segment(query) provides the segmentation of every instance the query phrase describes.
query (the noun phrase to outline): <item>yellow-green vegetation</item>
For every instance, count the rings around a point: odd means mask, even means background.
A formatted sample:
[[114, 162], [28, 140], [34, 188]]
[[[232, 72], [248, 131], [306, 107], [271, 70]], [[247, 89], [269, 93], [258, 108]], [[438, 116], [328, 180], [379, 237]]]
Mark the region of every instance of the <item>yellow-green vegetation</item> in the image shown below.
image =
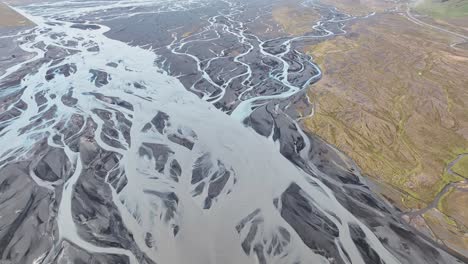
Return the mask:
[[[466, 36], [468, 33], [468, 0], [420, 0], [413, 5], [412, 10], [420, 14], [419, 18], [429, 23]], [[466, 45], [458, 45], [459, 48], [466, 48]]]
[[0, 27], [4, 27], [23, 26], [27, 26], [32, 25], [32, 22], [27, 19], [13, 10], [5, 4], [0, 2]]
[[468, 231], [466, 227], [457, 223], [453, 219], [442, 213], [438, 210], [434, 208], [429, 211], [423, 215], [426, 223], [434, 234], [436, 234], [438, 239], [443, 243], [449, 247], [454, 249], [463, 254], [468, 255]]
[[459, 225], [461, 229], [467, 230], [468, 224], [468, 219], [467, 215], [466, 206], [468, 203], [468, 185], [460, 187], [453, 187], [442, 197], [438, 206], [439, 211], [453, 219], [454, 222]]
[[468, 86], [468, 78], [461, 69], [468, 70], [468, 62], [459, 58], [466, 58], [464, 54], [453, 53], [448, 46], [449, 40], [427, 31], [423, 28], [415, 26], [402, 17], [394, 15], [382, 15], [365, 26], [355, 25], [355, 32], [347, 37], [341, 36], [312, 47], [310, 53], [324, 70], [324, 79], [311, 89], [311, 96], [317, 104], [316, 115], [305, 122], [307, 127], [351, 156], [361, 167], [365, 173], [382, 180], [409, 195], [406, 199], [409, 207], [422, 207], [429, 203], [447, 183], [462, 180], [445, 172], [448, 164], [468, 148], [468, 134], [463, 130], [468, 124], [468, 113], [465, 103], [468, 99], [467, 91], [463, 88]]
[[341, 11], [351, 15], [358, 16], [366, 15], [371, 12], [378, 11], [384, 11], [384, 10], [394, 6], [394, 3], [389, 1], [375, 0], [322, 0], [319, 2], [337, 7]]
[[[382, 11], [405, 7], [400, 3], [377, 0], [322, 0], [323, 3], [335, 6], [342, 11], [355, 16], [378, 12], [374, 17], [354, 22], [346, 35], [336, 37], [305, 49], [324, 72], [322, 80], [312, 86], [309, 93], [315, 107], [314, 116], [303, 120], [306, 128], [335, 146], [353, 159], [360, 167], [364, 175], [370, 176], [373, 187], [402, 210], [422, 209], [428, 207], [448, 184], [462, 182], [468, 173], [468, 157], [459, 159], [460, 155], [468, 152], [468, 70], [468, 50], [450, 47], [456, 40], [453, 35], [442, 33], [431, 28], [415, 24], [400, 14]], [[468, 218], [465, 207], [468, 192], [455, 189], [443, 195], [438, 206], [417, 217], [420, 224], [414, 224], [419, 228], [431, 228], [429, 233], [464, 255], [468, 240], [466, 225]], [[289, 34], [304, 34], [304, 25], [315, 18], [300, 18], [291, 7], [284, 6], [275, 10], [274, 18]], [[425, 17], [428, 22], [464, 34], [466, 18], [445, 19]]]
[[415, 9], [419, 12], [424, 13], [436, 18], [459, 18], [468, 17], [468, 0], [422, 0], [415, 3]]
[[298, 1], [290, 1], [285, 4], [279, 5], [274, 7], [272, 13], [273, 19], [280, 24], [283, 29], [288, 33], [292, 35], [302, 35], [312, 31], [312, 27], [320, 18], [320, 14], [313, 9], [307, 9], [303, 8]]
[[[392, 199], [402, 210], [425, 208], [449, 182], [459, 182], [464, 179], [448, 171], [448, 166], [462, 154], [468, 152], [468, 77], [468, 52], [451, 48], [452, 37], [412, 23], [401, 15], [393, 14], [379, 14], [372, 18], [354, 23], [347, 36], [340, 36], [311, 47], [307, 50], [324, 71], [323, 79], [311, 87], [310, 96], [316, 107], [314, 116], [304, 121], [306, 127], [351, 157], [360, 167], [364, 173], [380, 183], [383, 195]], [[459, 252], [468, 240], [463, 229], [468, 217], [466, 211], [467, 192], [450, 193], [444, 196], [439, 206], [441, 211], [434, 209], [424, 216], [433, 233]], [[453, 171], [463, 176], [466, 172], [468, 158], [462, 158], [452, 167]], [[390, 188], [397, 191], [384, 190]]]
[[461, 157], [454, 165], [452, 168], [452, 171], [459, 175], [463, 177], [468, 178], [468, 155]]

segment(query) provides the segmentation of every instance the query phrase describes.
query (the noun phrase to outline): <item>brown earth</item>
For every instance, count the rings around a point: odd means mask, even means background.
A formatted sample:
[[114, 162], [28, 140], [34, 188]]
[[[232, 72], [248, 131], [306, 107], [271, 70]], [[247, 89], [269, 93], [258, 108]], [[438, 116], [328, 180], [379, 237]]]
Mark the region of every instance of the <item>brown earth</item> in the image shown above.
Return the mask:
[[15, 27], [28, 26], [33, 25], [33, 23], [24, 17], [13, 10], [5, 4], [0, 2], [0, 28], [3, 27]]
[[285, 32], [295, 36], [299, 35], [303, 35], [311, 31], [312, 27], [320, 18], [320, 14], [316, 10], [312, 9], [307, 9], [302, 6], [299, 1], [295, 0], [291, 0], [293, 1], [288, 1], [274, 7], [272, 13], [273, 19], [279, 23]]
[[319, 2], [326, 4], [334, 6], [339, 10], [345, 13], [355, 16], [363, 16], [368, 14], [372, 12], [381, 12], [396, 7], [395, 3], [389, 1], [375, 0], [322, 0]]
[[[413, 23], [400, 14], [382, 14], [367, 20], [361, 20], [354, 24], [348, 35], [334, 38], [312, 47], [308, 50], [324, 71], [324, 78], [311, 88], [310, 93], [316, 107], [315, 115], [305, 121], [306, 128], [337, 147], [356, 161], [364, 173], [379, 183], [383, 193], [403, 210], [419, 209], [428, 206], [447, 183], [463, 181], [460, 175], [448, 173], [447, 166], [461, 154], [468, 151], [468, 51], [451, 48], [453, 37]], [[454, 210], [439, 210], [435, 208], [422, 215], [435, 236], [448, 246], [467, 255], [468, 241], [465, 224], [468, 218], [466, 210], [462, 216], [453, 214]], [[463, 208], [463, 202], [467, 196], [467, 191], [445, 196], [445, 203]], [[452, 221], [457, 224], [443, 229], [439, 219], [445, 220], [444, 225]], [[446, 216], [442, 218], [434, 214], [440, 214]]]
[[[347, 29], [348, 34], [330, 39], [305, 49], [323, 69], [323, 79], [310, 88], [310, 96], [315, 107], [315, 115], [303, 122], [306, 129], [328, 141], [353, 159], [360, 167], [377, 191], [405, 212], [415, 211], [404, 218], [422, 232], [462, 254], [468, 255], [468, 235], [467, 231], [468, 213], [467, 206], [468, 192], [462, 183], [467, 176], [458, 171], [468, 171], [468, 162], [464, 159], [456, 160], [460, 155], [468, 151], [468, 51], [462, 43], [454, 48], [449, 45], [464, 41], [452, 35], [423, 25], [418, 25], [406, 18], [406, 3], [394, 3], [375, 0], [323, 0], [322, 3], [330, 4], [347, 13], [359, 16], [377, 12], [375, 16], [357, 21]], [[466, 29], [449, 19], [442, 20], [416, 14], [422, 21], [462, 34]], [[288, 29], [296, 22], [290, 20], [286, 25], [284, 17], [292, 17], [290, 7], [277, 11], [284, 16], [276, 16], [276, 20], [291, 34], [304, 34], [302, 27], [295, 30]], [[313, 24], [316, 18], [312, 17], [296, 23]], [[454, 187], [449, 187], [447, 193], [441, 193], [445, 186], [454, 182], [459, 183]]]

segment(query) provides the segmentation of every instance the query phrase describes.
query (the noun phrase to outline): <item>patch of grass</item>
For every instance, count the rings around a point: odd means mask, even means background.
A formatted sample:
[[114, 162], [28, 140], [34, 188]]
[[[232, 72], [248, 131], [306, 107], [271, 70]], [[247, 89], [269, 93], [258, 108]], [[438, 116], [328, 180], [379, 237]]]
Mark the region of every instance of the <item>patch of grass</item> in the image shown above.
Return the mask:
[[466, 236], [467, 228], [457, 222], [451, 217], [444, 214], [436, 209], [432, 209], [423, 215], [423, 217], [427, 224], [437, 239], [441, 241], [446, 245], [451, 248], [463, 254], [466, 248], [468, 241], [468, 236]]
[[273, 19], [281, 25], [284, 31], [292, 35], [303, 35], [313, 30], [312, 27], [320, 18], [320, 14], [316, 10], [308, 8], [305, 8], [299, 4], [294, 2], [274, 7], [272, 13]]
[[29, 26], [33, 25], [33, 23], [6, 5], [4, 3], [0, 2], [0, 27], [12, 27], [25, 26]]
[[[429, 205], [448, 183], [463, 181], [462, 177], [449, 173], [448, 167], [460, 154], [468, 152], [468, 94], [465, 87], [468, 87], [468, 52], [454, 50], [449, 47], [453, 40], [448, 36], [414, 24], [398, 14], [378, 14], [374, 17], [354, 23], [346, 36], [336, 37], [308, 48], [309, 53], [322, 69], [324, 74], [322, 80], [310, 87], [309, 97], [316, 107], [314, 116], [304, 121], [305, 127], [350, 156], [359, 166], [364, 174], [388, 188], [397, 191], [379, 190], [383, 196], [389, 193], [394, 204], [403, 210], [424, 208]], [[441, 199], [437, 209], [432, 209], [422, 216], [436, 237], [453, 249], [460, 250], [468, 243], [466, 233], [467, 219], [466, 208], [468, 193], [457, 189], [445, 194]], [[464, 175], [468, 171], [468, 158], [459, 161], [451, 170]]]
[[468, 115], [465, 103], [468, 99], [468, 95], [463, 88], [468, 82], [468, 77], [462, 73], [468, 70], [468, 62], [461, 60], [455, 60], [444, 39], [439, 36], [434, 37], [433, 32], [417, 26], [401, 17], [394, 15], [381, 15], [365, 25], [355, 24], [350, 35], [337, 37], [312, 47], [308, 51], [324, 71], [323, 79], [311, 87], [310, 96], [316, 106], [315, 115], [304, 122], [307, 128], [347, 154], [359, 165], [365, 174], [389, 184], [401, 192], [403, 204], [411, 208], [420, 208], [430, 203], [439, 192], [450, 182], [457, 182], [462, 179], [447, 173], [447, 165], [468, 148], [468, 135], [460, 135], [459, 128], [468, 125]]
[[324, 4], [332, 5], [336, 7], [341, 11], [348, 14], [356, 16], [361, 16], [366, 15], [374, 11], [382, 11], [392, 5], [392, 3], [378, 0], [362, 0], [358, 1], [352, 0], [321, 0]]
[[466, 205], [468, 202], [468, 193], [462, 189], [458, 189], [453, 187], [442, 197], [438, 205], [438, 209], [444, 214], [451, 217], [459, 226], [463, 226], [468, 227], [468, 214], [466, 214]]
[[445, 1], [437, 0], [425, 0], [418, 3], [415, 7], [416, 11], [427, 14], [435, 18], [460, 18], [468, 16], [468, 0], [449, 0]]
[[468, 178], [468, 154], [467, 156], [463, 156], [457, 163], [456, 162], [452, 168], [452, 171], [465, 178]]
[[454, 192], [455, 188], [451, 187], [453, 188], [448, 189], [450, 190], [442, 196], [437, 207], [440, 211], [445, 213], [446, 212], [448, 211], [447, 202], [449, 196]]

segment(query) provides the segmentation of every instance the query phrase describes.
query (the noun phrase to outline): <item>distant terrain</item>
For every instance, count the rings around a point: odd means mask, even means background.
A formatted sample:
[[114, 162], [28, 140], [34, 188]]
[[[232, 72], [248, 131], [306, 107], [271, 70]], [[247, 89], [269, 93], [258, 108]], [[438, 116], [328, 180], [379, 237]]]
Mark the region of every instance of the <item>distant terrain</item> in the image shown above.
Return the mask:
[[418, 0], [414, 5], [415, 10], [419, 12], [427, 14], [437, 19], [467, 19], [468, 15], [468, 1], [464, 0]]
[[32, 24], [30, 21], [11, 9], [4, 3], [0, 2], [0, 27], [12, 27], [23, 26], [27, 26]]
[[[463, 254], [468, 254], [468, 215], [466, 211], [468, 181], [468, 100], [468, 50], [465, 44], [468, 40], [455, 34], [464, 35], [468, 28], [467, 1], [452, 0], [440, 2], [430, 0], [419, 3], [395, 3], [380, 1], [348, 1], [328, 0], [323, 2], [334, 5], [339, 9], [356, 15], [375, 14], [367, 19], [354, 22], [347, 30], [346, 34], [305, 48], [324, 71], [322, 80], [311, 86], [309, 96], [314, 106], [314, 116], [305, 119], [304, 124], [308, 129], [334, 145], [352, 158], [386, 198], [391, 201], [402, 210], [405, 219], [428, 235]], [[432, 25], [455, 33], [440, 31]], [[294, 24], [286, 20], [278, 20], [283, 23]], [[422, 19], [424, 24], [410, 18]], [[296, 34], [295, 30], [290, 30], [290, 34]]]
[[0, 1], [0, 63], [2, 63], [2, 67], [0, 67], [0, 76], [2, 76], [7, 68], [33, 56], [29, 54], [20, 48], [18, 44], [19, 41], [16, 38], [16, 34], [28, 28], [30, 28], [35, 25], [29, 20], [12, 9], [6, 4]]
[[458, 264], [468, 262], [468, 65], [468, 31], [467, 0], [163, 0], [11, 0], [0, 4], [0, 146], [0, 254], [0, 263], [202, 264], [211, 263], [233, 264], [327, 264]]

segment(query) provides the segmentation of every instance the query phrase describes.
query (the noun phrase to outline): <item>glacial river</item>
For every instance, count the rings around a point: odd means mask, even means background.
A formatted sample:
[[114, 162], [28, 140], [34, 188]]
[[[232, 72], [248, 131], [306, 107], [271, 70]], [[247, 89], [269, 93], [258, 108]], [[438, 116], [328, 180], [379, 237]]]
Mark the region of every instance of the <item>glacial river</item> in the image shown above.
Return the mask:
[[[102, 263], [385, 263], [458, 263], [456, 258], [422, 238], [399, 220], [393, 208], [375, 196], [362, 182], [357, 168], [332, 147], [312, 135], [305, 135], [300, 126], [301, 116], [314, 114], [305, 92], [322, 74], [311, 57], [299, 51], [302, 44], [344, 33], [347, 21], [367, 18], [346, 16], [331, 7], [308, 1], [301, 3], [306, 8], [316, 8], [322, 16], [305, 36], [291, 37], [281, 34], [268, 38], [266, 33], [279, 30], [278, 26], [269, 22], [268, 17], [274, 3], [270, 1], [91, 1], [58, 1], [20, 6], [15, 9], [35, 23], [37, 27], [17, 34], [21, 49], [35, 56], [7, 70], [0, 79], [3, 101], [0, 125], [0, 165], [2, 186], [0, 214], [6, 225], [1, 248], [2, 258], [18, 263], [81, 263], [93, 259]], [[12, 208], [17, 208], [17, 215], [6, 214]], [[306, 105], [301, 114], [298, 105]], [[21, 208], [22, 200], [30, 202]]]

